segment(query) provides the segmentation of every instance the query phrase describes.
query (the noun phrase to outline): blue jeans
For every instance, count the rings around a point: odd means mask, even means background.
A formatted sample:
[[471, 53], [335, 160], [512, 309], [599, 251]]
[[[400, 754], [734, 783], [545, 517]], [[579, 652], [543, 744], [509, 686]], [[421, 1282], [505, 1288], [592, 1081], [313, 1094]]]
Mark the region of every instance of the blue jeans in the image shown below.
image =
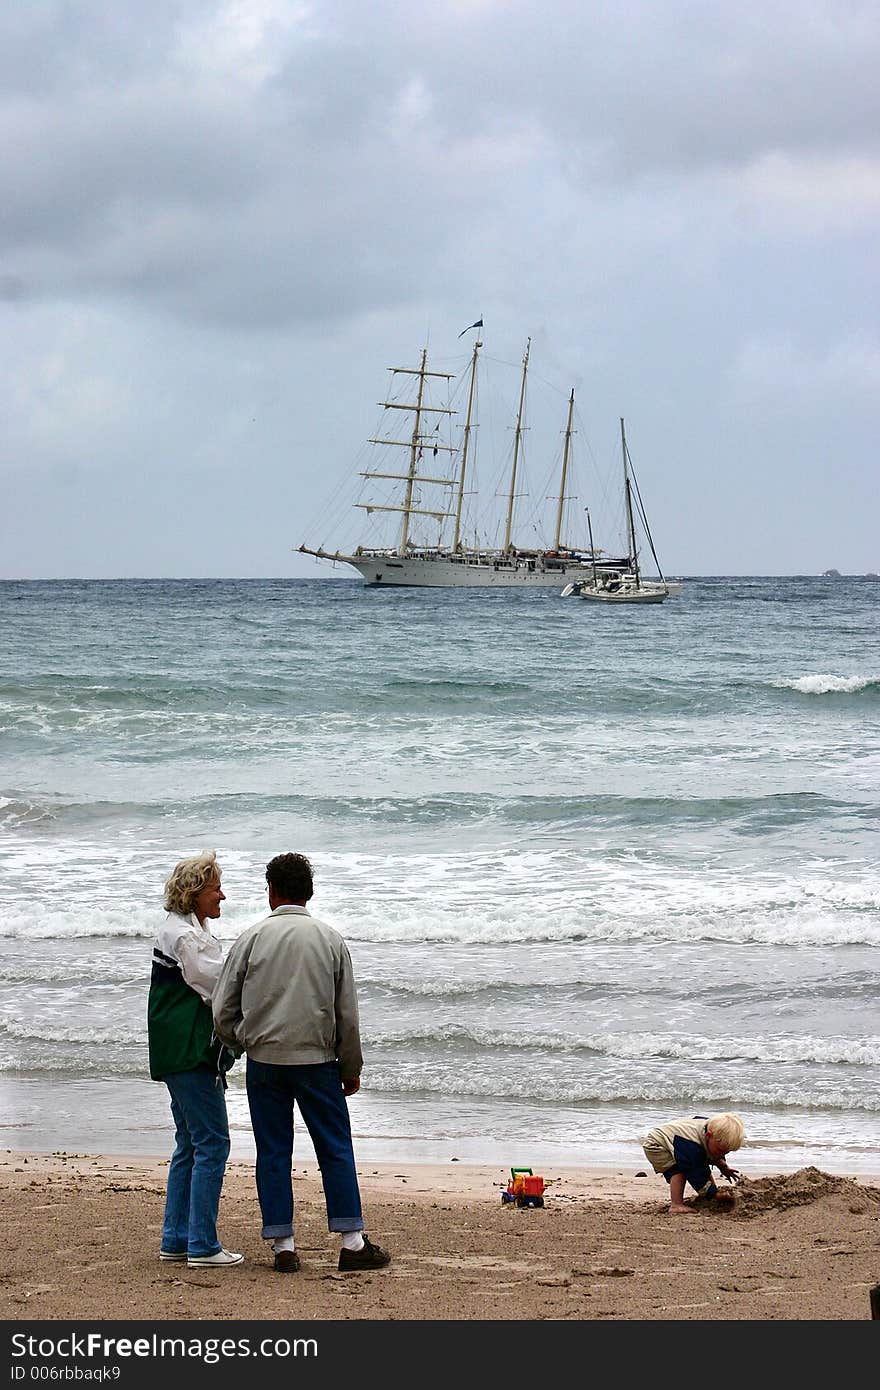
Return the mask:
[[216, 1226], [223, 1177], [230, 1146], [224, 1087], [217, 1073], [199, 1068], [167, 1075], [163, 1079], [170, 1093], [172, 1114], [176, 1127], [176, 1145], [169, 1168], [161, 1245], [162, 1251], [199, 1256], [212, 1255], [222, 1248], [217, 1235]]
[[256, 1149], [256, 1182], [263, 1224], [262, 1235], [265, 1239], [293, 1235], [293, 1194], [291, 1170], [294, 1139], [294, 1101], [311, 1137], [322, 1178], [329, 1230], [335, 1232], [360, 1231], [364, 1227], [352, 1142], [349, 1115], [337, 1062], [292, 1066], [262, 1063], [247, 1057], [246, 1086]]

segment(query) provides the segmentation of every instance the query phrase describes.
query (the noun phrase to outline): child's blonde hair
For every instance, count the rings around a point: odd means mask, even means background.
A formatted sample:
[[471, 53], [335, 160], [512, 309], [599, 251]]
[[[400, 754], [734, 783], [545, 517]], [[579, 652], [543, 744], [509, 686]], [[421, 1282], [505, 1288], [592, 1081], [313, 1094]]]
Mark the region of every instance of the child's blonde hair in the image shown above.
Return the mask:
[[725, 1153], [740, 1149], [744, 1141], [745, 1134], [743, 1120], [737, 1115], [728, 1111], [711, 1115], [707, 1122], [707, 1131], [718, 1146], [722, 1148]]

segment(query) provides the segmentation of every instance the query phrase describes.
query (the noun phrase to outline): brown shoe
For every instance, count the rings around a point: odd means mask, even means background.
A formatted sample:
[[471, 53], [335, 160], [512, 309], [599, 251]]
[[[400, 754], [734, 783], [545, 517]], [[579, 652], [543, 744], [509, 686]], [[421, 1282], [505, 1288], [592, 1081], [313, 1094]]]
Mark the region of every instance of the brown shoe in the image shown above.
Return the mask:
[[339, 1254], [338, 1268], [341, 1272], [371, 1270], [380, 1268], [389, 1264], [391, 1259], [388, 1253], [370, 1241], [365, 1233], [363, 1248], [357, 1251], [353, 1251], [343, 1247]]
[[300, 1262], [298, 1254], [295, 1250], [285, 1250], [275, 1254], [274, 1259], [274, 1269], [279, 1272], [286, 1273], [294, 1273], [300, 1270]]

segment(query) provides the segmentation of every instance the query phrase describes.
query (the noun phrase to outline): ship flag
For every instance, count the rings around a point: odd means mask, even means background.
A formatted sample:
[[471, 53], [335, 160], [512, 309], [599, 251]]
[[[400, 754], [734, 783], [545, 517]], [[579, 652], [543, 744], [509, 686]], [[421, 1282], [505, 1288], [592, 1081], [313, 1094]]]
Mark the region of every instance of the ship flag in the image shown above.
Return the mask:
[[468, 331], [475, 328], [483, 328], [483, 322], [482, 318], [471, 325], [470, 325], [458, 335], [459, 338], [465, 334]]

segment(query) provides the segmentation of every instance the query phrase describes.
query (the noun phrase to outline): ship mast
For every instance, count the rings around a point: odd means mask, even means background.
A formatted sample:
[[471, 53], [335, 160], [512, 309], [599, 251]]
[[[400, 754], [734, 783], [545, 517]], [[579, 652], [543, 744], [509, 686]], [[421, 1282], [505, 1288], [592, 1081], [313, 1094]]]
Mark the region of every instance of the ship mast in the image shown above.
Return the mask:
[[459, 479], [458, 494], [453, 541], [453, 554], [458, 552], [460, 539], [460, 528], [463, 503], [465, 477], [468, 455], [473, 405], [476, 379], [477, 359], [482, 344], [478, 339], [474, 345], [472, 358], [467, 411], [463, 442]]
[[530, 338], [528, 338], [523, 361], [522, 379], [516, 428], [508, 507], [503, 552], [509, 554], [511, 546], [511, 537], [517, 470], [522, 428], [522, 416], [525, 396], [526, 380], [530, 346]]
[[[452, 478], [433, 477], [418, 473], [417, 469], [423, 446], [421, 422], [423, 414], [450, 415], [456, 413], [448, 408], [428, 406], [424, 404], [425, 378], [434, 377], [453, 380], [453, 374], [426, 370], [427, 349], [423, 349], [420, 367], [416, 369], [394, 367], [389, 369], [394, 373], [419, 376], [418, 398], [415, 404], [384, 401], [379, 403], [386, 409], [413, 411], [415, 416], [412, 434], [408, 440], [377, 438], [369, 439], [370, 443], [406, 447], [411, 451], [407, 473], [392, 473], [369, 471], [362, 472], [361, 477], [400, 480], [406, 484], [403, 506], [374, 503], [355, 503], [357, 507], [370, 513], [376, 511], [394, 511], [403, 513], [400, 547], [400, 554], [406, 555], [409, 536], [409, 519], [411, 515], [429, 516], [441, 521], [453, 515], [450, 511], [416, 507], [412, 505], [414, 485], [417, 481], [448, 487], [454, 486], [456, 480]], [[431, 446], [434, 455], [441, 450], [450, 453], [457, 452], [453, 446], [435, 444]]]
[[564, 446], [562, 468], [554, 542], [554, 550], [558, 552], [560, 548], [560, 541], [564, 507], [566, 499], [565, 493], [568, 470], [572, 429], [572, 422], [574, 399], [574, 391], [573, 387], [570, 394], [568, 415]]
[[640, 580], [632, 503], [631, 486], [628, 463], [628, 455], [623, 416], [620, 420], [623, 463], [625, 502], [626, 508], [628, 543], [632, 567], [635, 575], [636, 588], [640, 586]]
[[400, 545], [400, 555], [406, 555], [409, 527], [409, 520], [419, 452], [419, 442], [424, 389], [425, 372], [427, 349], [423, 348], [420, 367], [417, 399], [411, 444], [410, 462], [406, 485]]

